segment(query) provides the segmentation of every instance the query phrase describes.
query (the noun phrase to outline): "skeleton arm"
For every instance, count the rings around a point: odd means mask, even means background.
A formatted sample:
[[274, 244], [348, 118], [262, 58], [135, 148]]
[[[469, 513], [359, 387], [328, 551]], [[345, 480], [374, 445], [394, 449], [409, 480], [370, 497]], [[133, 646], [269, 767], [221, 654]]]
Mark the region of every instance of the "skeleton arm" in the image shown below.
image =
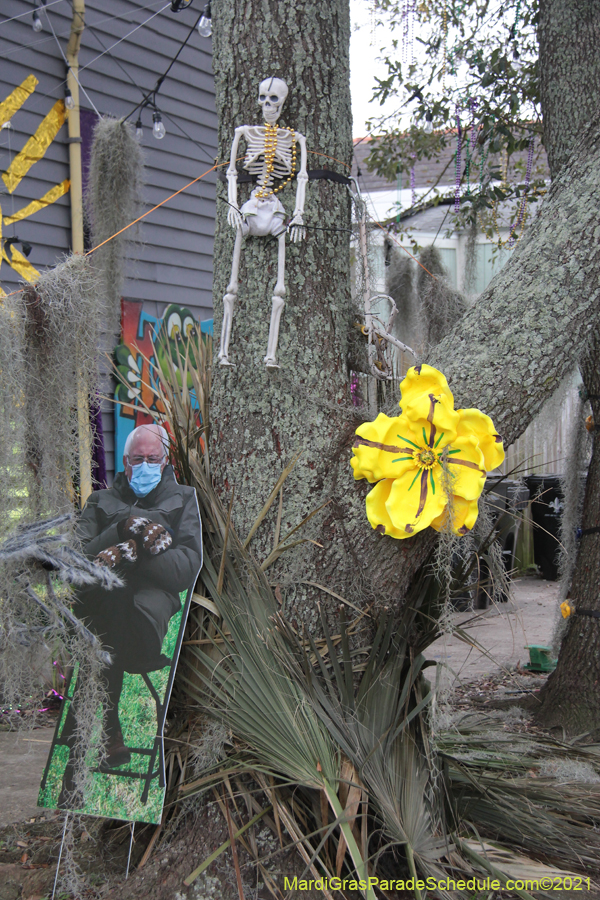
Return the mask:
[[308, 180], [307, 167], [307, 160], [306, 139], [302, 134], [296, 133], [296, 140], [300, 146], [301, 156], [300, 170], [297, 179], [296, 204], [293, 217], [288, 227], [293, 242], [297, 242], [304, 239], [306, 234], [303, 219], [306, 189], [306, 185]]
[[234, 138], [231, 146], [230, 163], [227, 172], [229, 209], [228, 210], [228, 222], [236, 230], [241, 226], [242, 220], [241, 213], [239, 212], [237, 190], [237, 170], [236, 163], [239, 144], [241, 138], [245, 136], [245, 126], [236, 127]]

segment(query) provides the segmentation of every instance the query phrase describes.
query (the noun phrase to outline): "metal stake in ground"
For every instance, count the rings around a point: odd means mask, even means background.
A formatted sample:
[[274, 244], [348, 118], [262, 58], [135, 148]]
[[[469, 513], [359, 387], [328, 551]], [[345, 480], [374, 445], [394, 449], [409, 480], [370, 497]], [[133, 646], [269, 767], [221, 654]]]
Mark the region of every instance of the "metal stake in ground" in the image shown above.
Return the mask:
[[65, 818], [61, 842], [57, 864], [51, 899], [54, 900], [58, 878], [60, 866], [63, 850], [64, 845], [67, 826], [68, 822], [69, 812], [68, 810], [65, 814]]

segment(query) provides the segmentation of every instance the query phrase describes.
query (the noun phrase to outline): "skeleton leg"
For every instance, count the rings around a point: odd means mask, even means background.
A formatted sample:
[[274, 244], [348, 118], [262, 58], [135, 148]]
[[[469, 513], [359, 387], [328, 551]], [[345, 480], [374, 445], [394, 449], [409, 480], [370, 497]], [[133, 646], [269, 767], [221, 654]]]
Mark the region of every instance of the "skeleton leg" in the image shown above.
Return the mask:
[[228, 357], [229, 342], [231, 335], [232, 323], [234, 311], [234, 304], [237, 297], [239, 276], [239, 268], [243, 238], [241, 229], [237, 228], [232, 263], [231, 277], [223, 299], [224, 308], [219, 352], [218, 357], [220, 366], [233, 366]]
[[276, 355], [279, 333], [280, 320], [284, 305], [285, 287], [285, 232], [278, 237], [278, 271], [277, 280], [272, 299], [272, 308], [267, 351], [264, 361], [268, 368], [278, 368], [276, 360]]

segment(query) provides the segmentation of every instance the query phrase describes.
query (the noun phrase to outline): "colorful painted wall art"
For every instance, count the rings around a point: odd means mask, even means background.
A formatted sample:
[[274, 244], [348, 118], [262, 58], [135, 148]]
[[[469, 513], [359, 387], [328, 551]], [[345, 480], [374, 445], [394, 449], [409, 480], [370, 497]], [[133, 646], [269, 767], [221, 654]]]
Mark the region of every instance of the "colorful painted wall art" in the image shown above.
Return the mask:
[[115, 361], [122, 383], [117, 385], [115, 393], [115, 465], [118, 471], [122, 469], [122, 458], [126, 439], [136, 426], [152, 422], [152, 417], [146, 412], [146, 408], [158, 413], [163, 412], [156, 385], [156, 372], [158, 367], [163, 367], [166, 354], [170, 355], [174, 364], [178, 366], [180, 354], [185, 359], [187, 341], [196, 338], [198, 332], [211, 336], [213, 332], [213, 319], [198, 322], [189, 308], [173, 304], [168, 305], [163, 316], [159, 319], [143, 310], [142, 302], [125, 300], [122, 304], [122, 340], [115, 350]]

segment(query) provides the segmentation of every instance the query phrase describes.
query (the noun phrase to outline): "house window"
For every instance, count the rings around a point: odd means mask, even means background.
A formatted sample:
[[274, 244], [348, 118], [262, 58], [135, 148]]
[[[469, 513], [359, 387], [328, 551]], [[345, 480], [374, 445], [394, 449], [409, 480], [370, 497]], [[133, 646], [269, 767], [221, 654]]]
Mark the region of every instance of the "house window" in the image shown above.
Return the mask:
[[498, 249], [496, 245], [489, 243], [479, 243], [476, 247], [476, 264], [475, 293], [479, 294], [483, 292], [494, 276], [498, 273], [505, 263], [510, 255], [510, 251], [505, 248]]
[[457, 289], [457, 256], [455, 248], [439, 248], [439, 251], [442, 263], [448, 275], [449, 281], [453, 288]]

